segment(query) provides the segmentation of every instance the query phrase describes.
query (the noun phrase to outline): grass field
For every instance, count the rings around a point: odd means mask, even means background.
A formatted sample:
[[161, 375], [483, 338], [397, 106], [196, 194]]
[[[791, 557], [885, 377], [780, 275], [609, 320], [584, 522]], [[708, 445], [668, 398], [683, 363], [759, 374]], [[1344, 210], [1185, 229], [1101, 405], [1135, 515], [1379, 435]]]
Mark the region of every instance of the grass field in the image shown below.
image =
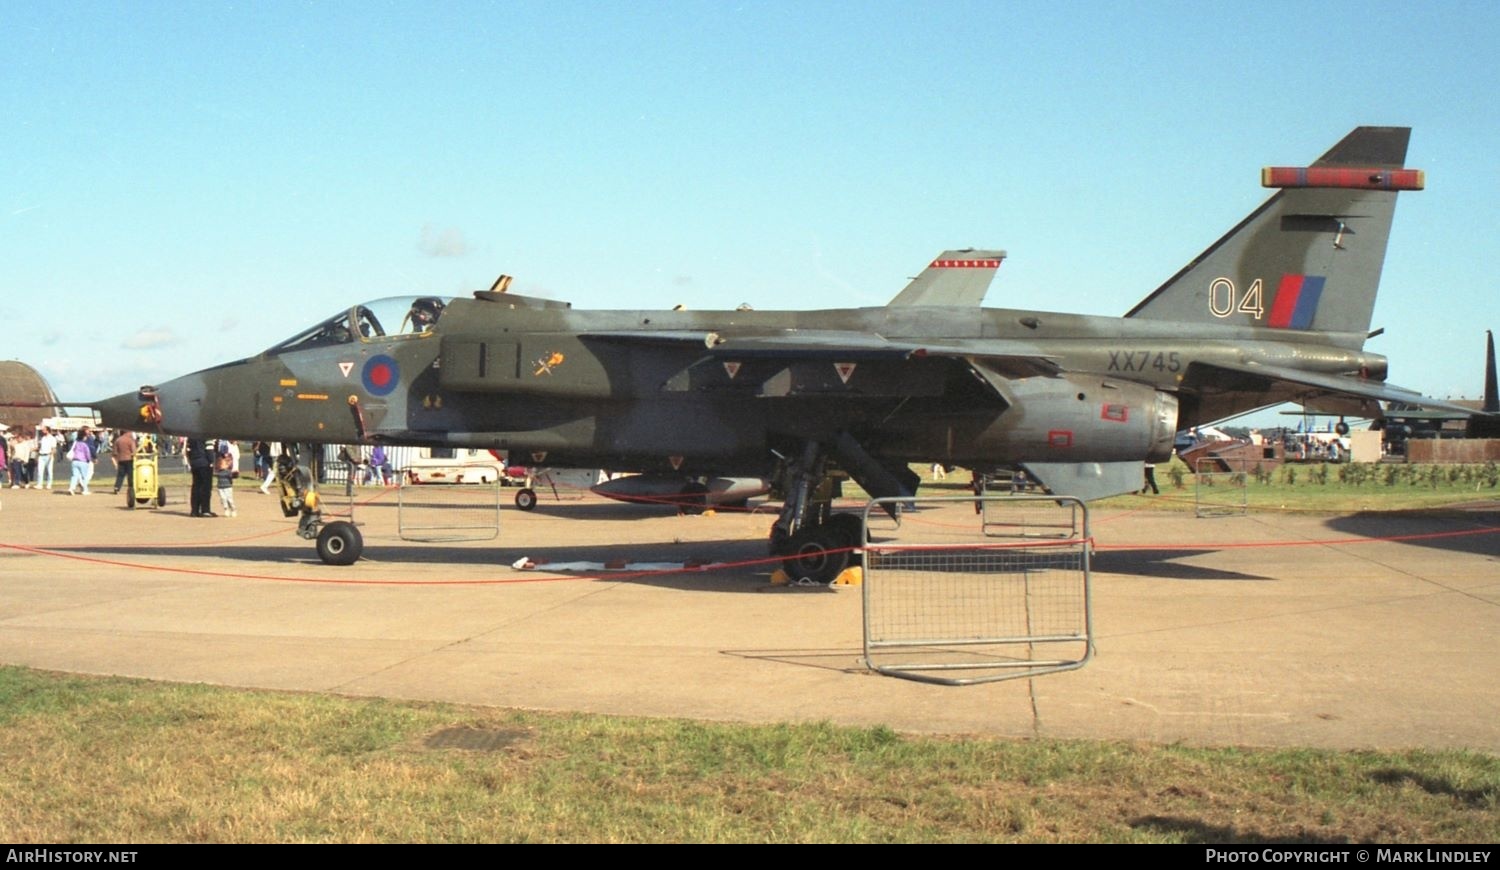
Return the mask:
[[822, 724], [757, 726], [541, 713], [166, 684], [0, 668], [0, 840], [31, 843], [262, 842], [1066, 842], [1237, 843], [1490, 843], [1500, 840], [1500, 757], [1464, 752], [1346, 753], [1304, 750], [1201, 749], [1126, 743], [906, 736], [884, 728], [845, 728]]
[[[1174, 511], [1192, 511], [1199, 496], [1220, 503], [1230, 498], [1229, 491], [1244, 488], [1246, 505], [1252, 510], [1291, 510], [1335, 513], [1432, 509], [1500, 499], [1500, 467], [1493, 463], [1478, 465], [1422, 465], [1353, 463], [1285, 465], [1272, 472], [1247, 471], [1243, 474], [1194, 475], [1178, 458], [1155, 468], [1160, 495], [1131, 494], [1093, 502], [1092, 506], [1110, 508], [1150, 508]], [[941, 482], [926, 478], [927, 467], [912, 465], [913, 470], [924, 474], [923, 494], [960, 494], [970, 492], [969, 473], [960, 469]], [[863, 493], [846, 483], [846, 496], [862, 499]]]

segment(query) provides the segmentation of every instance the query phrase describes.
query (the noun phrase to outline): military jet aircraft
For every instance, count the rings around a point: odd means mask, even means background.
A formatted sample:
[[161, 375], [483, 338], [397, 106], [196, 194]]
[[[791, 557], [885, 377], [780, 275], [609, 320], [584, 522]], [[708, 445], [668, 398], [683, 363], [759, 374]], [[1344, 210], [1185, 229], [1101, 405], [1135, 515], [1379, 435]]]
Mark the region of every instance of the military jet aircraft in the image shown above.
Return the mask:
[[[1139, 489], [1145, 463], [1169, 459], [1175, 431], [1286, 401], [1324, 412], [1379, 417], [1381, 400], [1455, 408], [1385, 383], [1386, 357], [1364, 351], [1397, 194], [1423, 187], [1422, 172], [1404, 168], [1409, 128], [1359, 127], [1310, 166], [1264, 169], [1262, 182], [1278, 192], [1120, 318], [980, 307], [1004, 251], [944, 251], [885, 307], [798, 311], [583, 311], [566, 303], [510, 293], [508, 277], [469, 298], [403, 298], [355, 305], [259, 354], [95, 403], [106, 425], [178, 434], [305, 442], [467, 446], [500, 449], [541, 464], [678, 475], [685, 487], [714, 476], [778, 479], [786, 499], [771, 533], [771, 547], [797, 575], [830, 579], [843, 567], [861, 531], [857, 517], [831, 514], [829, 479], [840, 471], [876, 497], [911, 497], [918, 486], [911, 462], [1021, 469], [1052, 492], [1091, 499]], [[317, 538], [325, 562], [353, 562], [362, 545], [353, 525], [322, 522], [304, 497], [305, 472], [283, 506], [303, 510], [303, 536]]]
[[1442, 429], [1447, 421], [1462, 421], [1464, 425], [1463, 438], [1500, 438], [1500, 380], [1497, 376], [1496, 354], [1493, 333], [1486, 330], [1486, 342], [1484, 387], [1477, 414], [1472, 408], [1463, 414], [1444, 410], [1428, 410], [1418, 407], [1409, 407], [1396, 403], [1388, 405], [1383, 423], [1388, 425], [1393, 423], [1404, 428], [1403, 437], [1410, 437], [1414, 425], [1429, 436]]

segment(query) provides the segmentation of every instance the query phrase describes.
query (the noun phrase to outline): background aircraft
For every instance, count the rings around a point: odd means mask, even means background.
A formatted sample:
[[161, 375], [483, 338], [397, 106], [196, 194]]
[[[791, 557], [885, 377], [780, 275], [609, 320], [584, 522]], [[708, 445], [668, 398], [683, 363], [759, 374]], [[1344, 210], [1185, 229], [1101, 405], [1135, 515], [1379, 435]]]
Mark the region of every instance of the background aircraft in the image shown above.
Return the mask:
[[[1398, 404], [1389, 405], [1386, 410], [1384, 423], [1386, 427], [1394, 425], [1402, 428], [1399, 440], [1403, 441], [1415, 435], [1419, 437], [1433, 437], [1447, 429], [1446, 423], [1462, 424], [1462, 436], [1469, 438], [1500, 438], [1500, 381], [1497, 377], [1495, 346], [1492, 332], [1486, 330], [1485, 376], [1482, 397], [1477, 407], [1460, 414], [1451, 410], [1430, 410], [1417, 406], [1410, 407]], [[1387, 440], [1392, 440], [1388, 431]]]
[[[1380, 400], [1455, 408], [1385, 383], [1387, 359], [1364, 350], [1398, 190], [1421, 189], [1422, 173], [1403, 168], [1410, 129], [1362, 126], [1308, 167], [1266, 169], [1262, 181], [1278, 192], [1121, 318], [979, 307], [1004, 252], [989, 250], [945, 251], [885, 307], [808, 311], [581, 311], [560, 302], [508, 293], [509, 277], [468, 299], [404, 298], [355, 305], [261, 353], [96, 403], [106, 425], [171, 433], [285, 441], [472, 446], [510, 450], [512, 461], [676, 475], [685, 483], [715, 476], [777, 479], [786, 498], [770, 542], [795, 575], [829, 579], [842, 569], [860, 533], [857, 517], [830, 514], [835, 466], [877, 497], [911, 497], [918, 486], [910, 462], [1021, 468], [1053, 492], [1090, 499], [1139, 489], [1145, 463], [1168, 460], [1175, 431], [1289, 400], [1323, 412], [1378, 417]], [[360, 545], [356, 529], [341, 523], [319, 531], [316, 514], [293, 498], [328, 561], [354, 561]]]

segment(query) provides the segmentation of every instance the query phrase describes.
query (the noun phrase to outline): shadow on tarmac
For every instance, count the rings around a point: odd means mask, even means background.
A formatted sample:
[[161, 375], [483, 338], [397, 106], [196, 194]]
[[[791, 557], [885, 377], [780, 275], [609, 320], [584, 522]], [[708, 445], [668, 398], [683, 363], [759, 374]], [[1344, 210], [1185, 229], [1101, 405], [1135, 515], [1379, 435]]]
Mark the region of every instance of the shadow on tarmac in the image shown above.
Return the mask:
[[[1385, 512], [1363, 512], [1329, 518], [1325, 524], [1329, 529], [1343, 534], [1368, 538], [1406, 538], [1395, 543], [1439, 549], [1452, 552], [1500, 557], [1500, 507], [1483, 505], [1473, 510], [1457, 510], [1449, 508], [1415, 511]], [[1476, 532], [1471, 534], [1454, 534], [1462, 532]]]
[[1093, 570], [1116, 574], [1157, 579], [1195, 581], [1274, 581], [1273, 577], [1182, 563], [1176, 560], [1219, 552], [1213, 549], [1191, 550], [1172, 549], [1154, 550], [1145, 549], [1096, 552], [1091, 560]]
[[[169, 547], [120, 545], [53, 546], [41, 548], [51, 552], [103, 559], [120, 559], [147, 566], [155, 558], [215, 560], [215, 566], [199, 566], [207, 574], [274, 574], [277, 568], [318, 570], [319, 577], [289, 575], [270, 579], [301, 581], [383, 582], [390, 578], [372, 578], [384, 567], [429, 565], [450, 567], [456, 570], [433, 575], [405, 573], [399, 578], [421, 586], [425, 576], [434, 585], [459, 581], [512, 580], [516, 582], [572, 577], [610, 582], [627, 582], [679, 590], [738, 593], [756, 592], [765, 586], [780, 562], [767, 560], [764, 542], [734, 540], [533, 548], [500, 548], [409, 544], [389, 545], [368, 542], [360, 562], [350, 568], [323, 565], [316, 556], [312, 543], [289, 537], [270, 544], [211, 544]], [[518, 571], [511, 564], [524, 557], [539, 565], [574, 562], [675, 563], [694, 561], [705, 563], [754, 563], [737, 567], [662, 573], [650, 570], [585, 570], [574, 572], [552, 572], [545, 569]], [[456, 576], [458, 572], [494, 572], [495, 577]], [[223, 567], [222, 559], [236, 564]]]

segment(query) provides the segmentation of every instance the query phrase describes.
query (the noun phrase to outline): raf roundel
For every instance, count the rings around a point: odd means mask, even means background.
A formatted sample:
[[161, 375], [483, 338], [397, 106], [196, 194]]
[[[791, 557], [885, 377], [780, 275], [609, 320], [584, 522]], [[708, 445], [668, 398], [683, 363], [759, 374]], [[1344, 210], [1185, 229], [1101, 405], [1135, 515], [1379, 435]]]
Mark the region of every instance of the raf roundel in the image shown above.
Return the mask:
[[362, 371], [362, 381], [365, 388], [371, 395], [386, 396], [395, 390], [400, 380], [399, 366], [393, 358], [382, 353], [371, 357], [364, 365]]

